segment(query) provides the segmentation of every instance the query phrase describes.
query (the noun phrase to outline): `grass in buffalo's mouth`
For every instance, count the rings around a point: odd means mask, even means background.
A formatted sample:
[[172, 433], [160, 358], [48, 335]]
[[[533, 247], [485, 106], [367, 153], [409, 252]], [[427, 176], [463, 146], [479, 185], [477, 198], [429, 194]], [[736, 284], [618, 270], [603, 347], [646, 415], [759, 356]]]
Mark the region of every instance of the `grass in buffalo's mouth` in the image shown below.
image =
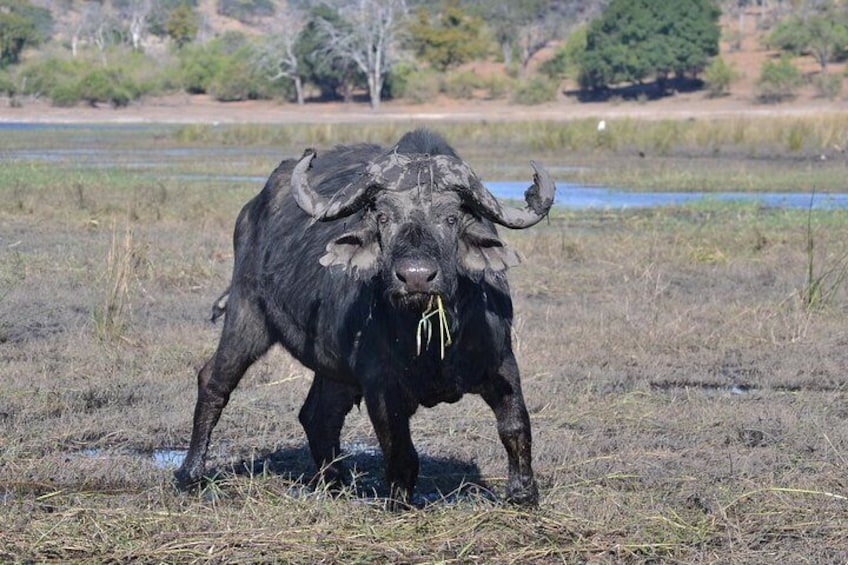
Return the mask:
[[427, 308], [423, 311], [417, 326], [416, 337], [417, 355], [420, 356], [422, 349], [422, 336], [426, 333], [426, 343], [425, 348], [429, 348], [432, 338], [433, 330], [431, 318], [437, 317], [439, 329], [440, 349], [440, 358], [444, 359], [445, 348], [453, 344], [441, 295], [431, 295]]

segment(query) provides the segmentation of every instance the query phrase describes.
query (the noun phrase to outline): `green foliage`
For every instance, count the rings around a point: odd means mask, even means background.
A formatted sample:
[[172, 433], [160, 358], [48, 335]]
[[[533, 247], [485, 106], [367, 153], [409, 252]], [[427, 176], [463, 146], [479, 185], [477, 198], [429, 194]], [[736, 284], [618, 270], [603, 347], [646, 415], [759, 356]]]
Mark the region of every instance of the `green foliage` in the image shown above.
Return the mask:
[[705, 69], [703, 77], [707, 87], [710, 97], [716, 97], [723, 96], [729, 93], [730, 84], [739, 78], [739, 72], [735, 67], [727, 63], [721, 56], [716, 56]]
[[221, 101], [232, 101], [252, 99], [266, 99], [276, 97], [291, 98], [291, 84], [280, 81], [273, 83], [261, 71], [257, 59], [257, 50], [253, 40], [238, 32], [229, 32], [203, 45], [196, 44], [184, 46], [179, 53], [179, 74], [182, 88], [191, 93], [207, 93]]
[[233, 18], [245, 23], [250, 23], [257, 18], [274, 16], [275, 10], [274, 3], [270, 0], [217, 0], [216, 9], [218, 14]]
[[493, 74], [482, 79], [482, 83], [481, 87], [485, 90], [487, 98], [491, 100], [502, 99], [506, 97], [512, 86], [512, 80], [508, 77], [497, 74]]
[[383, 97], [386, 99], [393, 99], [404, 98], [408, 90], [409, 82], [409, 77], [418, 70], [417, 66], [410, 62], [402, 61], [392, 67], [385, 79]]
[[49, 10], [34, 6], [27, 0], [0, 0], [0, 67], [18, 63], [20, 55], [25, 47], [36, 45], [49, 36], [49, 31], [52, 26], [52, 20]]
[[399, 91], [398, 95], [403, 98], [418, 103], [422, 103], [432, 101], [439, 93], [441, 86], [441, 81], [439, 73], [431, 69], [425, 69], [412, 71], [405, 78], [403, 90]]
[[219, 72], [213, 77], [209, 86], [209, 94], [219, 101], [235, 101], [253, 99], [267, 99], [273, 97], [275, 86], [265, 77], [260, 74], [256, 65], [252, 64], [252, 55], [250, 47], [246, 46], [226, 59]]
[[20, 65], [13, 76], [21, 94], [49, 98], [55, 106], [72, 106], [80, 102], [86, 102], [93, 105], [107, 103], [116, 106], [124, 106], [143, 95], [161, 93], [165, 87], [163, 83], [163, 73], [157, 61], [126, 48], [121, 48], [107, 52], [108, 65], [104, 65], [100, 58], [72, 57], [64, 52], [46, 53], [39, 57], [33, 58]]
[[322, 98], [330, 100], [349, 95], [353, 87], [364, 84], [364, 77], [355, 64], [348, 60], [337, 56], [325, 47], [331, 42], [326, 30], [327, 25], [340, 30], [349, 30], [350, 26], [343, 21], [337, 11], [328, 6], [320, 5], [313, 9], [309, 19], [297, 39], [294, 49], [302, 79], [313, 84], [319, 88]]
[[191, 10], [197, 9], [197, 0], [155, 0], [152, 5], [155, 8], [148, 14], [147, 21], [149, 32], [159, 37], [164, 37], [168, 36], [166, 25], [173, 11], [179, 7], [184, 6]]
[[848, 44], [848, 15], [844, 12], [839, 12], [831, 8], [803, 17], [794, 15], [780, 22], [768, 37], [768, 44], [781, 50], [795, 55], [810, 54], [816, 59], [822, 69], [826, 69], [828, 63], [841, 55]]
[[457, 99], [470, 99], [474, 97], [475, 91], [483, 85], [483, 81], [476, 73], [469, 71], [461, 71], [448, 74], [444, 79], [442, 85], [442, 90], [447, 96]]
[[[42, 56], [23, 63], [17, 70], [17, 81], [21, 88], [22, 94], [38, 97], [47, 97], [55, 101], [55, 91], [60, 88], [66, 91], [71, 89], [70, 84], [75, 86], [85, 67], [85, 62], [81, 59], [75, 59], [50, 53], [46, 53]], [[74, 101], [80, 100], [77, 96]]]
[[777, 61], [768, 60], [763, 63], [757, 82], [757, 100], [763, 103], [777, 103], [795, 98], [798, 89], [803, 83], [803, 78], [798, 68], [793, 65], [788, 57], [784, 56]]
[[710, 57], [717, 55], [720, 32], [718, 21], [720, 12], [711, 0], [683, 0], [676, 2], [661, 0], [612, 0], [601, 17], [591, 22], [587, 35], [586, 49], [581, 59], [580, 83], [584, 88], [601, 89], [622, 82], [639, 82], [648, 78], [663, 79], [671, 74], [683, 76], [687, 73], [697, 75], [706, 65]]
[[7, 70], [0, 69], [0, 95], [6, 95], [12, 98], [17, 92], [17, 88], [13, 79]]
[[512, 102], [517, 104], [528, 105], [534, 105], [553, 101], [557, 98], [559, 84], [542, 75], [535, 75], [528, 80], [519, 82], [512, 95]]
[[164, 28], [165, 32], [175, 43], [177, 47], [181, 47], [190, 42], [195, 38], [199, 29], [199, 17], [196, 11], [187, 4], [181, 4], [171, 11], [165, 23]]
[[576, 77], [579, 71], [579, 63], [582, 56], [586, 49], [588, 28], [585, 26], [581, 26], [571, 33], [563, 44], [556, 49], [552, 58], [544, 62], [540, 67], [539, 71], [552, 79], [556, 79], [560, 80], [565, 78]]
[[468, 15], [455, 3], [443, 3], [441, 10], [436, 22], [431, 21], [431, 16], [423, 6], [418, 9], [417, 19], [409, 25], [410, 45], [417, 56], [427, 62], [441, 72], [486, 55], [489, 47], [482, 33], [482, 20]]
[[221, 53], [215, 49], [212, 43], [205, 45], [189, 45], [180, 50], [178, 66], [182, 89], [191, 94], [206, 93], [213, 79], [221, 70], [225, 63]]
[[114, 107], [122, 107], [128, 105], [130, 100], [136, 97], [137, 90], [133, 82], [116, 69], [93, 68], [86, 73], [80, 78], [77, 88], [78, 97], [92, 106], [102, 103], [108, 103]]

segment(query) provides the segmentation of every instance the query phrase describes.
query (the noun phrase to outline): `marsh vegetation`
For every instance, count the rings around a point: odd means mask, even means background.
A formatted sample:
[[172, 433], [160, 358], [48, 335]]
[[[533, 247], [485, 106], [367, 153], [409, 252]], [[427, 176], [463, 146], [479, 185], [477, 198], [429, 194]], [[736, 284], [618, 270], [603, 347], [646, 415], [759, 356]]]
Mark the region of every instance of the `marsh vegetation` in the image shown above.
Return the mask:
[[[498, 502], [507, 471], [491, 412], [478, 397], [419, 411], [412, 421], [413, 437], [422, 456], [420, 510], [386, 513], [376, 441], [365, 413], [351, 412], [341, 438], [360, 474], [350, 491], [334, 498], [305, 484], [313, 470], [297, 415], [312, 377], [280, 350], [273, 350], [247, 374], [215, 430], [209, 459], [219, 478], [201, 493], [179, 494], [171, 487], [172, 463], [150, 456], [160, 451], [187, 447], [197, 370], [213, 349], [219, 329], [208, 322], [209, 309], [230, 275], [232, 222], [241, 206], [263, 183], [220, 178], [266, 176], [281, 157], [357, 139], [392, 143], [407, 124], [371, 126], [81, 128], [15, 131], [0, 139], [0, 442], [0, 561], [417, 562], [845, 562], [848, 558], [848, 384], [847, 290], [848, 212], [766, 209], [753, 204], [708, 204], [640, 210], [560, 211], [532, 230], [501, 233], [526, 260], [510, 274], [516, 306], [515, 344], [534, 433], [534, 458], [542, 495], [539, 510], [523, 511]], [[610, 123], [614, 144], [598, 137], [594, 124], [447, 124], [439, 128], [485, 179], [524, 179], [530, 158], [565, 167], [556, 179], [680, 190], [844, 190], [844, 125], [811, 119], [780, 122]], [[70, 161], [23, 157], [24, 152], [75, 151]], [[138, 158], [155, 149], [159, 162]], [[112, 151], [106, 165], [97, 151]]]

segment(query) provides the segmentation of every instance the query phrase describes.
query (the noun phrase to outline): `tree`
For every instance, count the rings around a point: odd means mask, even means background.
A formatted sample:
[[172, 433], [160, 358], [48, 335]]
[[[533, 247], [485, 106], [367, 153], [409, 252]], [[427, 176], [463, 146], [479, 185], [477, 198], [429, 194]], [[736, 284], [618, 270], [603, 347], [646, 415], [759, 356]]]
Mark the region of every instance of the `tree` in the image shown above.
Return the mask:
[[302, 66], [295, 50], [296, 43], [303, 26], [303, 15], [300, 11], [288, 6], [277, 12], [275, 20], [267, 38], [258, 48], [256, 64], [271, 82], [286, 78], [291, 80], [295, 88], [296, 100], [299, 105], [304, 105]]
[[784, 51], [799, 55], [809, 53], [815, 58], [820, 67], [822, 73], [826, 73], [828, 63], [834, 59], [836, 55], [848, 45], [848, 15], [843, 11], [837, 10], [835, 6], [830, 5], [817, 12], [805, 17], [794, 15], [784, 20], [773, 30], [768, 39], [768, 43]]
[[574, 30], [560, 46], [555, 51], [552, 58], [546, 61], [540, 66], [539, 70], [551, 79], [560, 80], [567, 77], [574, 77], [579, 66], [579, 62], [586, 48], [587, 34], [587, 27], [583, 26]]
[[117, 11], [118, 20], [124, 21], [132, 48], [137, 51], [142, 49], [142, 43], [148, 30], [149, 17], [153, 8], [153, 0], [122, 0], [119, 2], [113, 0], [113, 4]]
[[196, 11], [186, 4], [181, 4], [172, 10], [165, 23], [165, 30], [167, 35], [176, 43], [177, 47], [181, 47], [195, 38], [199, 29], [199, 19]]
[[350, 32], [350, 28], [337, 11], [324, 4], [312, 9], [309, 19], [299, 34], [294, 48], [302, 78], [320, 89], [322, 98], [331, 100], [341, 96], [346, 103], [352, 101], [354, 86], [365, 85], [364, 75], [354, 62], [327, 48], [331, 41], [330, 36], [327, 31], [328, 26], [339, 30], [342, 34]]
[[590, 23], [586, 48], [581, 61], [580, 83], [584, 88], [601, 89], [620, 82], [641, 82], [647, 78], [655, 78], [663, 90], [665, 78], [672, 74], [682, 78], [687, 73], [696, 76], [717, 53], [720, 31], [718, 20], [720, 13], [711, 0], [680, 0], [674, 3], [663, 0], [613, 0], [601, 16]]
[[17, 63], [21, 52], [25, 47], [38, 44], [43, 40], [45, 36], [39, 27], [39, 23], [44, 21], [45, 16], [49, 21], [49, 11], [34, 6], [26, 0], [0, 0], [0, 68]]
[[526, 73], [527, 67], [533, 56], [546, 46], [553, 40], [563, 37], [571, 27], [579, 25], [600, 7], [605, 4], [606, 0], [587, 2], [583, 0], [512, 0], [507, 2], [502, 0], [467, 0], [469, 10], [481, 16], [485, 23], [490, 26], [501, 48], [505, 66], [510, 69], [516, 57], [522, 73]]
[[777, 62], [768, 60], [763, 63], [759, 76], [756, 83], [758, 101], [765, 103], [775, 103], [793, 99], [799, 86], [803, 83], [803, 78], [800, 72], [785, 55]]
[[367, 82], [371, 107], [375, 110], [379, 108], [384, 81], [387, 74], [397, 59], [396, 46], [407, 15], [405, 0], [334, 0], [332, 3], [341, 17], [338, 21], [319, 20], [330, 41], [326, 48], [328, 52], [353, 63], [365, 74]]
[[441, 71], [460, 65], [483, 55], [487, 52], [488, 47], [482, 35], [482, 20], [469, 16], [454, 2], [443, 4], [441, 13], [437, 15], [436, 22], [431, 21], [431, 16], [423, 6], [418, 9], [416, 20], [409, 25], [410, 45], [418, 57], [427, 61], [435, 68]]
[[721, 56], [716, 56], [704, 70], [704, 80], [710, 96], [715, 97], [723, 96], [728, 94], [731, 83], [739, 78], [739, 72], [733, 65], [726, 62]]

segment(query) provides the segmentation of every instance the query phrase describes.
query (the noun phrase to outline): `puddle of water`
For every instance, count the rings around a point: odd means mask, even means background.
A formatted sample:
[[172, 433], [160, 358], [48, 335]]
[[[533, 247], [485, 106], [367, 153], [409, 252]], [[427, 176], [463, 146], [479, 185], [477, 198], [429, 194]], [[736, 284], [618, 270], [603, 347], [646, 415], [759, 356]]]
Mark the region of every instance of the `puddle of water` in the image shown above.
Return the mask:
[[728, 394], [736, 396], [747, 395], [757, 390], [757, 388], [742, 384], [724, 385], [702, 382], [660, 382], [658, 383], [651, 383], [651, 387], [654, 389], [668, 392], [689, 390], [696, 391], [700, 391], [706, 394]]
[[158, 449], [151, 452], [137, 451], [133, 450], [127, 451], [107, 451], [97, 448], [87, 448], [74, 452], [75, 456], [94, 459], [101, 458], [106, 458], [114, 456], [125, 456], [136, 457], [149, 460], [154, 466], [160, 469], [169, 469], [178, 467], [182, 462], [187, 454], [187, 450], [181, 449]]
[[179, 449], [160, 449], [148, 454], [157, 468], [167, 469], [170, 468], [177, 468], [183, 461], [187, 453], [187, 450]]

